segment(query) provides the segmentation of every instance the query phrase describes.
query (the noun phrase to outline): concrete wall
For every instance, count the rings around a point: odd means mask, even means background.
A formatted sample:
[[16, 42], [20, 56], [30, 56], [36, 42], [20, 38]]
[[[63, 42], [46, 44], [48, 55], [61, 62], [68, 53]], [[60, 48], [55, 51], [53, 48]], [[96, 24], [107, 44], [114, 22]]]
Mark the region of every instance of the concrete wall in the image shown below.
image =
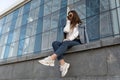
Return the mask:
[[75, 46], [65, 53], [65, 60], [71, 64], [68, 74], [63, 78], [60, 77], [59, 66], [58, 61], [56, 61], [55, 66], [56, 67], [47, 67], [42, 65], [38, 63], [38, 59], [40, 59], [43, 57], [50, 55], [52, 52], [52, 50], [48, 51], [49, 52], [44, 52], [40, 54], [28, 55], [19, 58], [15, 58], [0, 62], [0, 80], [120, 80], [120, 39], [119, 37], [117, 38], [110, 38], [102, 40], [101, 40], [87, 44]]

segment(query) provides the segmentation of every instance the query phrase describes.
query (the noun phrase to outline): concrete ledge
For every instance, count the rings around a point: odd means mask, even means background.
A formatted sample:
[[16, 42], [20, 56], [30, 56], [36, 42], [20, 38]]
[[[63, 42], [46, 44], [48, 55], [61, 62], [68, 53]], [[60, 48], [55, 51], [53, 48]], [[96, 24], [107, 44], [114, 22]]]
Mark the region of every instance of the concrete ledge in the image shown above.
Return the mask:
[[[73, 47], [66, 52], [66, 54], [72, 53], [75, 52], [80, 52], [94, 49], [106, 47], [110, 46], [119, 45], [120, 45], [120, 37], [116, 37], [112, 38], [108, 38], [93, 42], [91, 42], [87, 44], [78, 45]], [[24, 55], [20, 57], [16, 57], [5, 59], [7, 60], [0, 61], [0, 65], [10, 64], [15, 63], [27, 61], [32, 60], [39, 59], [47, 56], [51, 54], [52, 54], [53, 50], [52, 52], [52, 49], [46, 52], [42, 52], [37, 54], [32, 54]]]

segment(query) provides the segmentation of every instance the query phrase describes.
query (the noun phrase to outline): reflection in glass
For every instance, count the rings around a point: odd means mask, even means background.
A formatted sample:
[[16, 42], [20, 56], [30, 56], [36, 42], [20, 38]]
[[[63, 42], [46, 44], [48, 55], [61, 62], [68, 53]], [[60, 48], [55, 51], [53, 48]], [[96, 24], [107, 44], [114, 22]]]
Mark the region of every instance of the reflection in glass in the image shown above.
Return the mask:
[[108, 12], [101, 14], [100, 17], [100, 31], [101, 39], [102, 37], [113, 36], [113, 33], [111, 23], [110, 13]]
[[47, 50], [49, 47], [49, 36], [50, 32], [44, 32], [46, 33], [42, 33], [42, 43], [41, 50]]
[[12, 12], [11, 14], [7, 15], [6, 18], [6, 23], [12, 20], [13, 14]]
[[19, 16], [16, 21], [15, 28], [20, 27], [21, 27], [22, 17], [23, 16]]
[[35, 36], [34, 36], [30, 38], [29, 39], [29, 44], [28, 49], [28, 53], [33, 53], [34, 51], [35, 40]]
[[2, 46], [1, 50], [2, 50], [0, 54], [0, 59], [3, 59], [5, 48], [5, 46], [6, 45]]
[[23, 52], [23, 54], [27, 54], [28, 52], [30, 40], [30, 38], [26, 38], [24, 41]]
[[58, 26], [59, 14], [59, 12], [55, 12], [57, 13], [53, 13], [51, 17], [51, 25], [50, 29], [57, 28]]
[[13, 55], [14, 46], [15, 46], [13, 42], [12, 44], [10, 44], [9, 54], [8, 57], [12, 57]]
[[0, 60], [1, 58], [3, 48], [3, 46], [0, 46]]
[[50, 29], [51, 21], [51, 15], [49, 15], [43, 18], [43, 32], [46, 31], [48, 31]]
[[52, 4], [52, 1], [49, 2], [44, 4], [44, 16], [51, 13], [52, 9], [51, 11], [52, 6], [51, 8]]
[[117, 7], [120, 7], [120, 0], [116, 0]]
[[8, 33], [3, 35], [2, 34], [0, 41], [0, 46], [5, 45], [7, 41], [8, 37]]
[[50, 31], [49, 40], [49, 49], [53, 48], [52, 47], [52, 42], [55, 41], [56, 41], [57, 37], [57, 29], [54, 29]]
[[100, 12], [102, 12], [108, 10], [109, 10], [109, 0], [100, 0]]
[[10, 30], [11, 22], [9, 22], [5, 24], [3, 28], [2, 34], [3, 34], [9, 31]]
[[29, 12], [28, 23], [33, 21], [37, 19], [38, 19], [39, 12], [39, 8], [39, 7], [32, 10]]
[[33, 21], [35, 22], [32, 22], [27, 25], [26, 32], [26, 37], [29, 37], [36, 34], [37, 22], [38, 21]]
[[19, 28], [15, 30], [14, 30], [12, 42], [18, 41], [19, 40], [20, 32], [20, 28]]
[[40, 1], [42, 0], [32, 0], [31, 3], [31, 9], [30, 7], [31, 10], [39, 6], [40, 5]]
[[74, 3], [74, 7], [81, 19], [85, 18], [86, 16], [86, 5], [85, 0], [82, 0], [80, 1], [75, 4]]
[[115, 35], [118, 34], [119, 34], [119, 33], [118, 20], [118, 18], [116, 10], [112, 10], [111, 13], [112, 22], [113, 30]]
[[116, 1], [114, 0], [109, 0], [110, 4], [110, 9], [112, 9], [116, 7]]
[[14, 42], [16, 43], [12, 43], [10, 46], [10, 52], [8, 56], [9, 57], [13, 57], [17, 56], [18, 44], [18, 42]]
[[53, 12], [60, 9], [61, 1], [62, 0], [55, 1], [57, 0], [53, 0], [52, 5], [52, 12]]
[[67, 5], [73, 4], [74, 2], [74, 0], [68, 0], [68, 4]]
[[118, 14], [117, 12], [118, 15], [119, 27], [120, 30], [120, 8], [116, 9], [118, 10]]

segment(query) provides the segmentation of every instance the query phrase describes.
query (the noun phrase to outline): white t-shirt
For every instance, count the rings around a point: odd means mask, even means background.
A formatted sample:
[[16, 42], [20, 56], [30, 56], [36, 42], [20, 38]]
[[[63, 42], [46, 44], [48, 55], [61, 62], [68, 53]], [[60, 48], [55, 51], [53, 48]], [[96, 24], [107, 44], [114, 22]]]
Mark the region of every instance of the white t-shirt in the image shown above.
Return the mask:
[[70, 22], [71, 21], [67, 20], [66, 25], [64, 28], [64, 32], [67, 33], [66, 38], [67, 39], [71, 41], [78, 37], [79, 33], [78, 28], [78, 24], [76, 24], [76, 27], [72, 30], [70, 30]]

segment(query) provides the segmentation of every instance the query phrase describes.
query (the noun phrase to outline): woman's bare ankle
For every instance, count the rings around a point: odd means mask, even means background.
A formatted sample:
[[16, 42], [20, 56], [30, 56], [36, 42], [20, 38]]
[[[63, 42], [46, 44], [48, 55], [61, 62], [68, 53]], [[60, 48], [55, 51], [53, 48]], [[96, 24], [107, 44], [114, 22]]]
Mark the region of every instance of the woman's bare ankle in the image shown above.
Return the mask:
[[51, 57], [52, 60], [54, 60], [58, 57], [57, 56], [56, 54], [52, 54]]
[[59, 62], [61, 66], [65, 64], [64, 58], [63, 60], [62, 58]]

